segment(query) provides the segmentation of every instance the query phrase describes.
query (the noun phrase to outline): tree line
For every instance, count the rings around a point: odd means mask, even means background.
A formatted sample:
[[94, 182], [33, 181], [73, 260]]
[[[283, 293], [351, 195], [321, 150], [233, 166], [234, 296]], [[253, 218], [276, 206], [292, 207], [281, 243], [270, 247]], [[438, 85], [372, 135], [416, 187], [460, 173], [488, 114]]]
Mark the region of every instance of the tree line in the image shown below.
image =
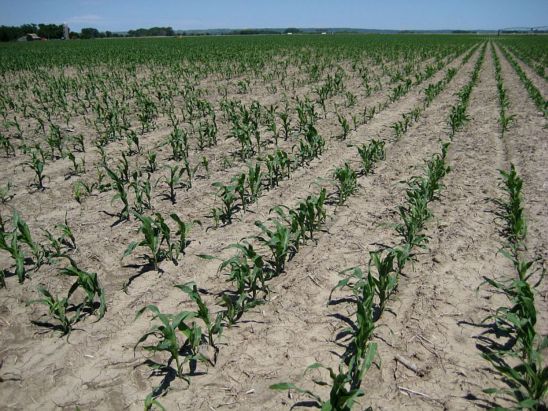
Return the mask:
[[[51, 24], [24, 24], [20, 26], [0, 26], [0, 41], [4, 42], [17, 40], [19, 38], [32, 33], [36, 34], [40, 37], [48, 39], [63, 39], [63, 25]], [[82, 28], [80, 32], [70, 31], [70, 39], [88, 39], [112, 37], [133, 37], [156, 36], [174, 36], [175, 33], [172, 27], [163, 27], [141, 28], [134, 30], [130, 30], [125, 34], [116, 33], [109, 31], [102, 32], [95, 28]]]
[[30, 33], [34, 33], [41, 37], [48, 39], [59, 39], [63, 37], [63, 25], [49, 24], [24, 24], [20, 26], [0, 26], [0, 41], [10, 41], [15, 40]]

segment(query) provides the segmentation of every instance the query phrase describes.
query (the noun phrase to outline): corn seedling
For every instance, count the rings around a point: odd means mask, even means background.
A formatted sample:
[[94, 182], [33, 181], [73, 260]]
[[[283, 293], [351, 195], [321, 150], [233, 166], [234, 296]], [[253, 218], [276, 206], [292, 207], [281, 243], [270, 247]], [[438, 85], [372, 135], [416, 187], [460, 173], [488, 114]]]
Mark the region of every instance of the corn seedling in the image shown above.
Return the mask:
[[256, 237], [259, 242], [270, 250], [272, 254], [274, 269], [276, 274], [280, 274], [284, 270], [285, 262], [292, 257], [296, 250], [290, 229], [277, 220], [273, 220], [274, 228], [269, 228], [260, 221], [256, 221], [255, 225], [261, 229], [262, 233]]
[[261, 195], [263, 174], [262, 172], [260, 163], [256, 163], [253, 167], [250, 163], [248, 166], [247, 181], [247, 189], [249, 193], [249, 202], [252, 203], [256, 202]]
[[343, 167], [338, 167], [335, 171], [333, 175], [336, 181], [336, 187], [337, 191], [338, 203], [340, 205], [344, 204], [348, 197], [354, 193], [357, 189], [357, 176], [355, 171], [346, 163]]
[[0, 134], [0, 147], [4, 150], [5, 156], [5, 157], [9, 158], [10, 156], [14, 156], [16, 155], [16, 151], [14, 146], [8, 137], [7, 137], [1, 133]]
[[175, 264], [181, 253], [184, 254], [186, 247], [190, 244], [190, 240], [188, 238], [191, 228], [195, 225], [200, 225], [201, 227], [201, 223], [198, 219], [191, 222], [183, 222], [177, 214], [173, 213], [169, 215], [175, 222], [177, 225], [177, 230], [174, 235], [179, 239], [175, 242], [170, 242], [170, 246], [169, 255]]
[[[162, 324], [153, 326], [150, 330], [141, 337], [135, 345], [134, 350], [141, 344], [145, 342], [149, 337], [154, 337], [157, 341], [155, 345], [143, 345], [144, 349], [153, 353], [160, 352], [168, 352], [170, 355], [167, 366], [170, 367], [171, 362], [175, 361], [175, 369], [177, 377], [182, 379], [190, 384], [190, 380], [184, 376], [183, 367], [187, 362], [191, 363], [191, 374], [197, 361], [202, 359], [197, 350], [202, 338], [201, 331], [195, 324], [189, 325], [186, 322], [195, 318], [197, 313], [187, 311], [183, 311], [176, 314], [169, 314], [161, 313], [159, 309], [154, 305], [148, 305], [137, 311], [136, 320], [147, 310], [153, 312], [153, 320], [159, 320]], [[181, 343], [178, 337], [179, 331], [187, 338]], [[155, 364], [156, 367], [164, 367], [159, 364]]]
[[18, 278], [19, 283], [23, 283], [26, 277], [25, 258], [24, 252], [21, 248], [16, 231], [6, 233], [3, 228], [0, 232], [0, 250], [3, 250], [9, 253], [14, 261], [15, 265], [15, 273]]
[[83, 199], [91, 195], [96, 185], [95, 183], [89, 184], [82, 180], [79, 180], [74, 183], [72, 187], [73, 189], [73, 196], [76, 201], [81, 204]]
[[45, 288], [39, 285], [38, 292], [44, 297], [37, 300], [33, 300], [28, 303], [29, 305], [34, 304], [43, 304], [47, 306], [50, 314], [54, 320], [59, 321], [58, 327], [63, 334], [66, 335], [70, 333], [74, 324], [80, 319], [80, 310], [78, 309], [71, 315], [68, 313], [70, 312], [68, 298], [61, 298], [55, 297]]
[[348, 121], [345, 117], [340, 114], [337, 114], [338, 121], [342, 129], [342, 133], [340, 136], [341, 139], [345, 140], [347, 137], [350, 131], [350, 125]]
[[85, 159], [83, 158], [80, 159], [80, 162], [78, 162], [73, 153], [69, 151], [68, 153], [67, 151], [67, 158], [71, 161], [72, 165], [72, 169], [69, 170], [69, 176], [77, 176], [81, 174], [85, 173]]
[[313, 126], [308, 126], [304, 138], [299, 139], [299, 151], [298, 155], [300, 164], [306, 164], [311, 160], [320, 156], [323, 152], [325, 145], [325, 140], [318, 134], [316, 130]]
[[155, 152], [148, 151], [147, 154], [146, 158], [147, 162], [146, 171], [149, 173], [154, 173], [157, 169], [157, 153]]
[[[502, 216], [506, 222], [507, 228], [505, 234], [510, 242], [500, 251], [512, 262], [518, 278], [500, 281], [485, 278], [485, 282], [506, 296], [510, 305], [499, 307], [492, 316], [487, 317], [484, 321], [494, 320], [498, 335], [506, 336], [509, 340], [506, 344], [493, 347], [485, 347], [482, 355], [503, 377], [505, 382], [509, 385], [509, 389], [490, 388], [483, 391], [492, 394], [505, 394], [513, 397], [516, 402], [516, 409], [528, 408], [533, 409], [542, 409], [542, 402], [548, 389], [547, 367], [543, 365], [548, 341], [546, 336], [538, 335], [536, 331], [537, 315], [534, 298], [536, 289], [541, 283], [546, 273], [542, 259], [527, 261], [520, 257], [520, 250], [526, 238], [526, 225], [523, 210], [521, 193], [523, 182], [512, 163], [508, 172], [500, 170], [505, 191], [508, 195], [508, 200], [499, 202], [503, 209]], [[536, 271], [541, 271], [535, 284], [532, 278]], [[539, 268], [535, 270], [535, 263], [539, 263]]]
[[5, 185], [1, 186], [0, 187], [0, 203], [2, 204], [6, 204], [14, 195], [11, 193], [12, 185], [11, 181], [8, 181]]
[[326, 367], [318, 363], [315, 363], [306, 368], [306, 372], [310, 370], [322, 368], [329, 372], [331, 383], [320, 380], [313, 380], [315, 384], [320, 386], [331, 385], [330, 395], [328, 400], [323, 400], [311, 391], [304, 389], [298, 387], [292, 383], [280, 383], [271, 385], [270, 389], [281, 391], [290, 390], [292, 389], [300, 393], [307, 395], [313, 399], [316, 407], [326, 411], [350, 411], [358, 398], [363, 396], [364, 392], [359, 388], [351, 388], [351, 374], [344, 371], [344, 366], [340, 363], [338, 373], [329, 367]]
[[217, 182], [212, 185], [217, 188], [216, 196], [221, 200], [223, 205], [221, 209], [218, 209], [218, 213], [219, 217], [223, 224], [229, 224], [232, 222], [232, 218], [235, 212], [237, 212], [238, 208], [236, 204], [237, 196], [236, 197], [235, 187], [232, 185], [225, 185], [219, 182]]
[[[91, 273], [84, 271], [77, 267], [72, 260], [71, 264], [60, 271], [62, 275], [77, 277], [76, 281], [70, 288], [68, 292], [67, 299], [70, 299], [74, 292], [78, 289], [82, 289], [86, 295], [82, 304], [78, 305], [79, 312], [83, 308], [87, 309], [92, 313], [98, 310], [98, 319], [103, 318], [107, 308], [104, 290], [100, 284], [96, 273]], [[98, 309], [96, 306], [98, 303]]]
[[51, 158], [54, 159], [56, 158], [55, 154], [55, 150], [59, 151], [57, 159], [63, 157], [63, 139], [60, 130], [58, 126], [52, 124], [46, 141], [51, 151]]
[[[384, 254], [380, 251], [370, 252], [369, 271], [375, 291], [379, 299], [379, 317], [383, 312], [387, 302], [391, 294], [395, 293], [398, 283], [398, 279], [397, 272], [394, 268], [394, 264], [395, 254], [390, 250]], [[371, 275], [371, 267], [375, 267], [376, 275], [377, 276]]]
[[168, 176], [162, 176], [159, 180], [159, 182], [162, 181], [166, 183], [169, 189], [169, 193], [165, 196], [171, 201], [172, 205], [176, 203], [176, 190], [180, 185], [185, 168], [183, 167], [179, 168], [179, 165], [168, 166], [169, 173]]
[[373, 166], [377, 161], [385, 159], [385, 155], [384, 142], [382, 141], [373, 139], [368, 145], [364, 144], [360, 147], [358, 147], [358, 152], [362, 162], [362, 171], [364, 175], [370, 174], [373, 168]]
[[242, 298], [237, 305], [238, 310], [235, 314], [239, 317], [248, 307], [248, 302], [256, 300], [257, 294], [261, 291], [267, 294], [266, 283], [269, 274], [262, 256], [256, 252], [252, 245], [248, 244], [237, 243], [230, 246], [238, 251], [236, 255], [222, 262], [219, 267], [219, 271], [225, 271], [229, 281], [234, 283], [237, 289], [236, 294]]
[[39, 190], [45, 190], [44, 182], [45, 178], [44, 172], [44, 168], [45, 162], [43, 158], [43, 153], [37, 153], [34, 149], [30, 153], [30, 159], [23, 164], [28, 165], [34, 172], [36, 176], [36, 181], [37, 179], [36, 185]]
[[134, 213], [135, 216], [141, 223], [139, 230], [144, 236], [143, 240], [136, 242], [135, 241], [130, 243], [124, 253], [122, 258], [129, 256], [137, 247], [147, 247], [151, 254], [146, 256], [150, 263], [153, 264], [154, 270], [159, 271], [158, 263], [165, 259], [169, 252], [169, 251], [161, 248], [165, 241], [169, 246], [171, 240], [170, 235], [170, 231], [163, 218], [159, 213], [155, 213], [154, 218]]
[[105, 169], [108, 175], [112, 179], [115, 188], [117, 192], [112, 198], [111, 203], [117, 200], [121, 200], [123, 207], [119, 214], [120, 220], [129, 220], [130, 216], [130, 211], [127, 193], [124, 183], [123, 179], [119, 176], [112, 170], [105, 166]]
[[270, 188], [271, 187], [277, 186], [279, 182], [285, 177], [289, 177], [291, 169], [291, 161], [288, 154], [285, 151], [277, 149], [274, 154], [270, 154], [266, 157], [265, 162], [267, 169], [268, 184]]
[[218, 313], [214, 321], [211, 316], [208, 308], [202, 299], [198, 291], [196, 284], [192, 282], [181, 285], [176, 285], [176, 287], [186, 293], [198, 306], [198, 310], [194, 313], [196, 318], [201, 319], [204, 324], [207, 331], [207, 339], [209, 346], [215, 351], [214, 360], [210, 363], [215, 364], [219, 349], [215, 342], [214, 336], [216, 335], [220, 337], [222, 330], [222, 323], [223, 317], [222, 313]]
[[503, 217], [507, 224], [506, 232], [511, 244], [514, 244], [516, 248], [521, 246], [527, 234], [527, 229], [522, 202], [522, 193], [523, 181], [517, 173], [513, 164], [511, 164], [509, 171], [500, 170], [503, 187], [508, 195], [508, 201], [503, 201], [499, 202], [503, 208], [504, 212]]
[[147, 174], [146, 179], [140, 179], [140, 173], [136, 171], [132, 174], [132, 180], [128, 186], [133, 189], [135, 198], [134, 208], [138, 213], [142, 213], [146, 209], [152, 209], [151, 196], [152, 186], [150, 180], [150, 174]]

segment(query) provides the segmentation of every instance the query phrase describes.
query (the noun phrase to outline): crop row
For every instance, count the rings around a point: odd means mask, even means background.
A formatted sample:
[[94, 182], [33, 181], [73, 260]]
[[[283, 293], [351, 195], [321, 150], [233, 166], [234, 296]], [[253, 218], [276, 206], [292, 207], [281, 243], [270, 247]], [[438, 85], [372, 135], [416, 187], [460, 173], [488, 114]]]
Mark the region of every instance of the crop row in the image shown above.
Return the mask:
[[[442, 143], [441, 153], [435, 154], [426, 163], [424, 176], [411, 177], [407, 182], [406, 203], [398, 208], [400, 222], [394, 226], [401, 240], [399, 245], [370, 252], [370, 260], [366, 271], [357, 266], [340, 272], [347, 276], [334, 287], [331, 294], [337, 289], [348, 288], [352, 291], [356, 317], [351, 326], [338, 334], [338, 338], [350, 337], [337, 370], [318, 363], [311, 364], [306, 371], [321, 368], [328, 370], [330, 381], [314, 379], [314, 383], [321, 386], [330, 386], [329, 398], [324, 400], [312, 391], [298, 387], [294, 384], [285, 382], [272, 385], [270, 389], [281, 390], [293, 389], [312, 398], [317, 407], [327, 410], [350, 411], [359, 397], [366, 395], [361, 386], [366, 372], [373, 365], [377, 351], [377, 344], [373, 340], [376, 323], [381, 317], [390, 298], [397, 290], [400, 275], [407, 262], [414, 260], [416, 249], [425, 249], [429, 239], [423, 232], [424, 226], [431, 214], [428, 205], [437, 195], [443, 186], [441, 180], [451, 169], [446, 163], [447, 151], [451, 143]], [[485, 52], [484, 45], [475, 65], [472, 77], [459, 94], [460, 99], [458, 105], [466, 110], [470, 93], [478, 79]], [[455, 132], [452, 128], [449, 138], [454, 139]]]
[[538, 89], [528, 77], [519, 64], [503, 46], [499, 47], [508, 61], [509, 61], [512, 66], [527, 90], [531, 98], [537, 107], [543, 114], [546, 117], [548, 114], [548, 101], [545, 100], [542, 95]]
[[483, 339], [482, 355], [502, 378], [508, 388], [487, 388], [484, 392], [513, 399], [515, 403], [514, 409], [542, 409], [542, 402], [548, 390], [548, 368], [545, 364], [545, 355], [548, 344], [548, 337], [539, 334], [536, 329], [538, 313], [535, 304], [535, 294], [545, 275], [544, 263], [541, 257], [531, 260], [527, 259], [525, 246], [527, 227], [523, 206], [523, 181], [512, 163], [508, 171], [500, 170], [502, 186], [506, 193], [506, 198], [497, 200], [500, 216], [505, 223], [504, 234], [507, 240], [500, 252], [510, 260], [514, 269], [512, 276], [507, 279], [497, 279], [484, 277], [485, 282], [508, 299], [508, 304], [496, 308], [494, 313], [483, 320], [485, 326], [493, 331], [497, 339]]
[[504, 133], [508, 130], [516, 115], [508, 115], [507, 112], [510, 103], [508, 98], [506, 89], [502, 78], [500, 61], [495, 49], [493, 43], [491, 43], [491, 49], [492, 57], [495, 68], [495, 76], [497, 84], [498, 97], [499, 107], [499, 121], [501, 136], [501, 138], [504, 137]]

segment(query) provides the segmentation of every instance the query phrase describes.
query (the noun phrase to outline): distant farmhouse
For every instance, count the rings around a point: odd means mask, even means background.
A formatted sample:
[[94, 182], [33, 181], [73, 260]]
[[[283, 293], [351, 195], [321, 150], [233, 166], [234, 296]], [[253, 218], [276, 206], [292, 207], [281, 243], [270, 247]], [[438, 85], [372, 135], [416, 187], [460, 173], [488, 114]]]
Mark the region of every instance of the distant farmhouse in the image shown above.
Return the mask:
[[46, 40], [33, 33], [29, 33], [24, 36], [18, 38], [17, 41], [21, 42], [28, 41], [37, 41]]

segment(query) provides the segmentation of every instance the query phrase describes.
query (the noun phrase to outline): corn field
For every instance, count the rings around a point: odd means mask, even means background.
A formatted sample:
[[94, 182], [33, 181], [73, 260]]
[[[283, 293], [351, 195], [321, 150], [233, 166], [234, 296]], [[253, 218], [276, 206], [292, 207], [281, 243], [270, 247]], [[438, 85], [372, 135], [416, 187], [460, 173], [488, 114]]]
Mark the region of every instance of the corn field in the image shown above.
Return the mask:
[[372, 409], [547, 409], [548, 289], [545, 284], [548, 232], [548, 85], [546, 76], [548, 41], [544, 36], [400, 35], [339, 35], [310, 35], [98, 40], [0, 45], [0, 389], [3, 409], [287, 410], [316, 408], [337, 411]]

